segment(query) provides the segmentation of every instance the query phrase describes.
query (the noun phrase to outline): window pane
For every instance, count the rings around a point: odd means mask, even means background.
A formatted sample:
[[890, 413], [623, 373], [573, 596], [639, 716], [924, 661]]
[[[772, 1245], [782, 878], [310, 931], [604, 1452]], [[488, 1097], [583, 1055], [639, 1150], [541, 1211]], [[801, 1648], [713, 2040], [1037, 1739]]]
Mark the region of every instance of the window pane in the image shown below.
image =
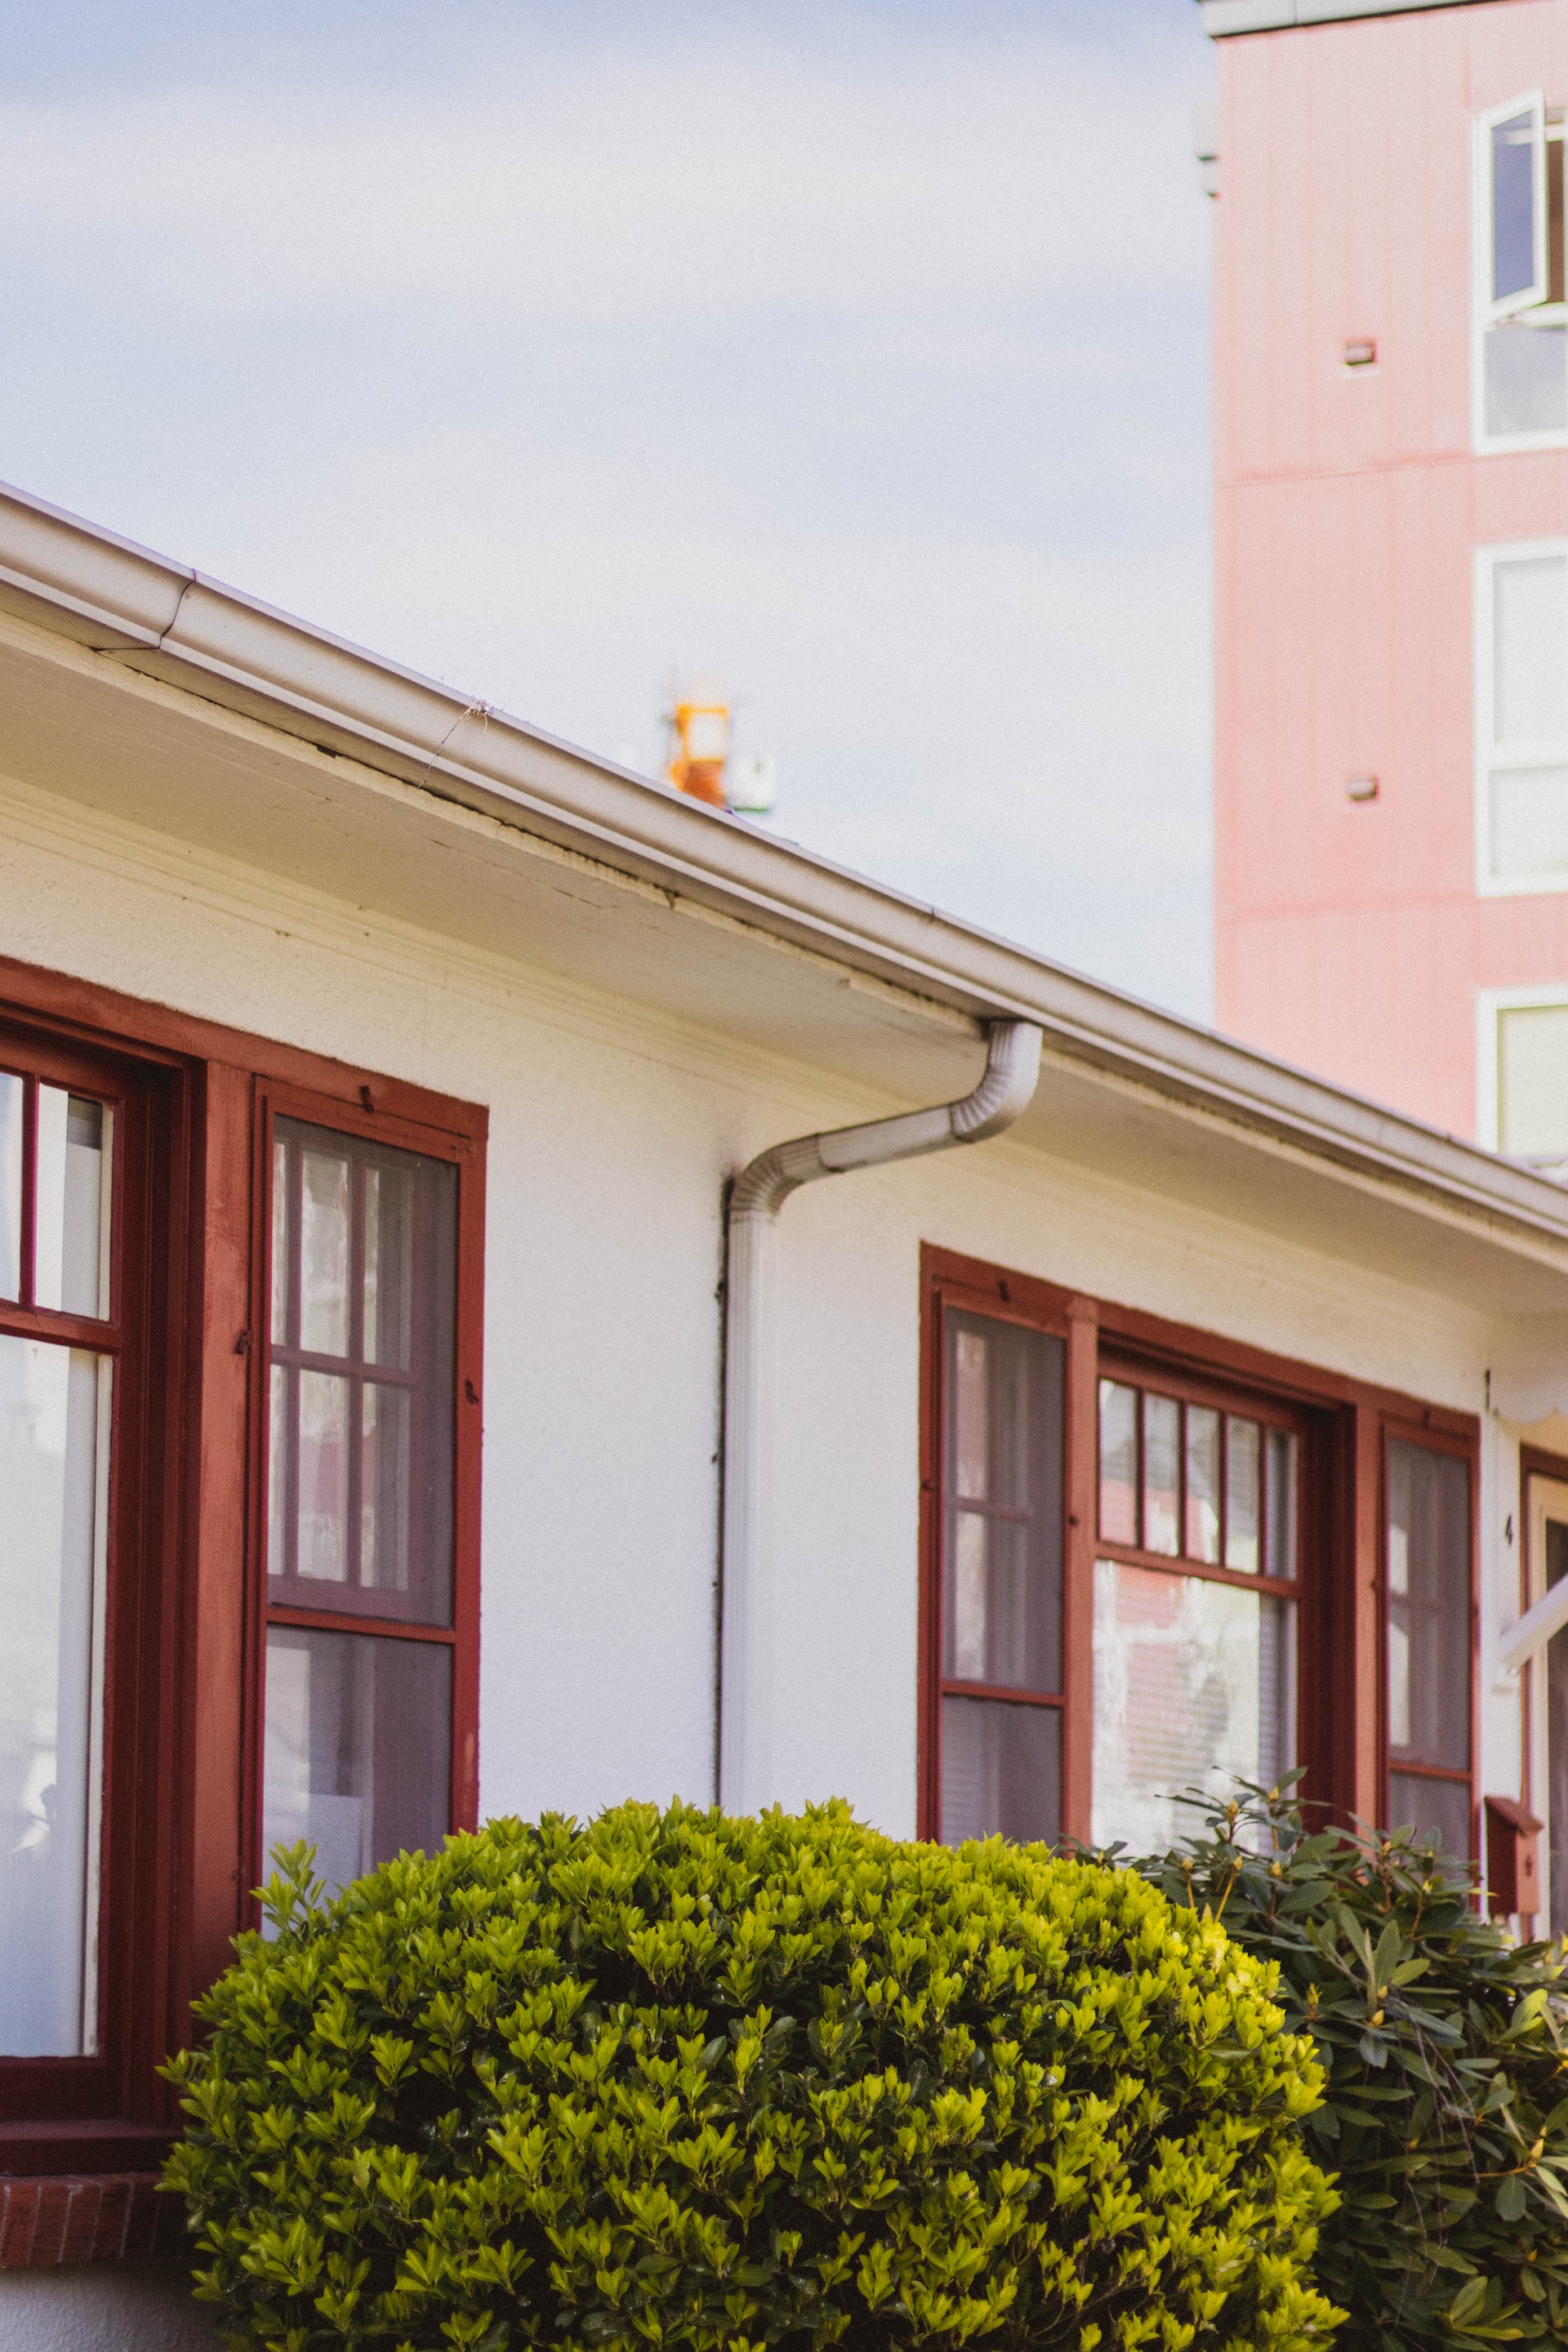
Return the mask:
[[1568, 330], [1512, 320], [1489, 328], [1483, 339], [1485, 429], [1489, 437], [1562, 431], [1568, 423]]
[[1137, 1427], [1138, 1392], [1134, 1388], [1103, 1379], [1100, 1384], [1100, 1530], [1103, 1539], [1132, 1545], [1137, 1543]]
[[411, 1364], [416, 1190], [412, 1171], [384, 1161], [366, 1167], [364, 1173], [364, 1356], [367, 1362], [406, 1370]]
[[[458, 1171], [448, 1163], [279, 1118], [275, 1130], [268, 1572], [274, 1599], [443, 1625], [450, 1622]], [[289, 1589], [294, 1579], [333, 1583], [333, 1595]]]
[[1557, 555], [1498, 561], [1493, 567], [1494, 627], [1494, 734], [1499, 744], [1549, 741], [1568, 736], [1568, 558]]
[[444, 1643], [273, 1625], [268, 1632], [263, 1852], [303, 1839], [316, 1847], [318, 1872], [334, 1890], [402, 1851], [437, 1851], [449, 1826], [451, 1654]]
[[0, 1297], [15, 1301], [20, 1297], [21, 1234], [25, 1083], [19, 1076], [0, 1073]]
[[93, 1317], [108, 1313], [109, 1160], [113, 1115], [100, 1103], [41, 1084], [37, 1089], [35, 1299], [40, 1307]]
[[1196, 1826], [1196, 1816], [1173, 1800], [1194, 1787], [1224, 1797], [1235, 1776], [1272, 1786], [1295, 1761], [1295, 1605], [1194, 1577], [1100, 1560], [1096, 1566], [1092, 1840], [1098, 1846], [1123, 1841], [1134, 1853], [1159, 1851]]
[[1060, 1717], [1058, 1709], [949, 1696], [942, 1702], [942, 1836], [949, 1845], [997, 1833], [1018, 1843], [1056, 1843], [1060, 1834]]
[[300, 1577], [344, 1581], [348, 1575], [349, 1465], [348, 1418], [351, 1398], [350, 1382], [340, 1376], [302, 1370], [297, 1374], [299, 1401], [298, 1444], [299, 1499], [297, 1572]]
[[350, 1348], [350, 1298], [349, 1160], [346, 1152], [325, 1149], [317, 1142], [301, 1154], [300, 1243], [300, 1348], [306, 1352], [343, 1357]]
[[1492, 222], [1491, 299], [1500, 303], [1534, 287], [1542, 276], [1537, 250], [1536, 182], [1536, 131], [1533, 113], [1528, 110], [1491, 126]]
[[289, 1344], [289, 1306], [291, 1272], [294, 1255], [292, 1238], [294, 1210], [290, 1175], [290, 1152], [281, 1131], [275, 1137], [273, 1164], [271, 1339], [277, 1345]]
[[1220, 1518], [1220, 1416], [1216, 1411], [1189, 1405], [1185, 1411], [1185, 1472], [1186, 1488], [1184, 1555], [1194, 1559], [1215, 1564], [1219, 1559]]
[[1461, 1769], [1469, 1767], [1470, 1595], [1468, 1466], [1464, 1461], [1407, 1442], [1391, 1439], [1387, 1446], [1388, 1735], [1391, 1750], [1402, 1759]]
[[1251, 1573], [1258, 1573], [1261, 1469], [1261, 1431], [1257, 1422], [1226, 1416], [1226, 1494], [1225, 1563], [1232, 1569]]
[[959, 1497], [984, 1498], [988, 1493], [987, 1388], [987, 1349], [985, 1334], [975, 1328], [960, 1328], [955, 1336], [953, 1349], [954, 1441], [954, 1486]]
[[952, 1313], [947, 1318], [948, 1501], [943, 1535], [942, 1656], [944, 1678], [1053, 1693], [1061, 1687], [1062, 1434], [1065, 1349], [1060, 1339], [987, 1318]]
[[1470, 1798], [1468, 1784], [1394, 1772], [1389, 1775], [1389, 1827], [1413, 1826], [1422, 1839], [1434, 1831], [1438, 1834], [1442, 1853], [1462, 1863], [1470, 1857]]
[[1178, 1551], [1180, 1439], [1180, 1409], [1175, 1400], [1145, 1393], [1143, 1400], [1143, 1549], [1173, 1555]]
[[1508, 1009], [1499, 1014], [1499, 1123], [1500, 1150], [1514, 1158], [1550, 1162], [1568, 1158], [1568, 1004]]
[[0, 1547], [0, 1601], [5, 1631], [0, 1648], [0, 2053], [10, 2056], [77, 2055], [96, 2047], [97, 1816], [100, 1755], [101, 1571], [110, 1370], [93, 1354], [0, 1336], [0, 1496], [4, 1496], [5, 1539]]
[[1489, 868], [1492, 876], [1505, 880], [1568, 873], [1568, 765], [1493, 771], [1489, 781], [1488, 842]]
[[1270, 1428], [1266, 1433], [1266, 1571], [1272, 1577], [1294, 1580], [1297, 1574], [1298, 1471], [1299, 1441], [1293, 1433]]
[[409, 1577], [407, 1465], [409, 1461], [411, 1399], [408, 1391], [368, 1382], [363, 1391], [361, 1496], [361, 1559], [363, 1584], [385, 1591], [407, 1591]]

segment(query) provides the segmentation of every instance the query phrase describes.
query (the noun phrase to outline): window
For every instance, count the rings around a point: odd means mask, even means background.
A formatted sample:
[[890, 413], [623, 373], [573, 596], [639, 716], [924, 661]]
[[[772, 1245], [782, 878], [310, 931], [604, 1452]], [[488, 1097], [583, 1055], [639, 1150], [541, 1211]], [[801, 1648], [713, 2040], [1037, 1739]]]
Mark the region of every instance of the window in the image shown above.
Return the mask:
[[1190, 1821], [1174, 1801], [1190, 1788], [1225, 1793], [1234, 1777], [1270, 1786], [1296, 1762], [1297, 1659], [1302, 1435], [1298, 1421], [1283, 1410], [1167, 1378], [1145, 1381], [1131, 1371], [1100, 1379], [1099, 1538], [1094, 1579], [1094, 1706], [1093, 1843], [1153, 1851], [1186, 1832]]
[[1514, 99], [1481, 116], [1475, 127], [1475, 341], [1478, 436], [1481, 447], [1549, 445], [1568, 436], [1568, 310], [1564, 306], [1563, 119], [1548, 113], [1541, 92]]
[[1480, 1001], [1477, 1123], [1481, 1141], [1509, 1157], [1556, 1174], [1568, 1171], [1568, 992], [1517, 992], [1523, 1001], [1500, 1002], [1497, 993], [1484, 993]]
[[53, 975], [10, 968], [0, 1028], [0, 2168], [13, 2175], [153, 2169], [176, 2118], [156, 2065], [189, 2032], [190, 2004], [225, 1965], [236, 1930], [252, 1924], [266, 1839], [310, 1838], [330, 1881], [475, 1820], [484, 1112]]
[[1484, 893], [1568, 890], [1568, 542], [1543, 541], [1479, 551], [1476, 570], [1476, 810], [1478, 887]]
[[1436, 1449], [1428, 1441], [1389, 1434], [1384, 1448], [1385, 1701], [1388, 1768], [1386, 1820], [1438, 1834], [1446, 1853], [1467, 1859], [1472, 1852], [1471, 1729], [1472, 1620], [1470, 1466], [1464, 1454]]
[[939, 1810], [935, 1833], [950, 1844], [999, 1832], [1011, 1839], [1055, 1843], [1062, 1833], [1064, 1342], [1058, 1336], [950, 1307], [943, 1317], [942, 1497], [940, 1608]]
[[453, 1509], [458, 1168], [451, 1162], [281, 1116], [273, 1122], [267, 1487], [267, 1620], [262, 1852], [304, 1838], [317, 1849], [317, 1868], [334, 1889], [403, 1849], [436, 1847], [450, 1825], [453, 1610]]

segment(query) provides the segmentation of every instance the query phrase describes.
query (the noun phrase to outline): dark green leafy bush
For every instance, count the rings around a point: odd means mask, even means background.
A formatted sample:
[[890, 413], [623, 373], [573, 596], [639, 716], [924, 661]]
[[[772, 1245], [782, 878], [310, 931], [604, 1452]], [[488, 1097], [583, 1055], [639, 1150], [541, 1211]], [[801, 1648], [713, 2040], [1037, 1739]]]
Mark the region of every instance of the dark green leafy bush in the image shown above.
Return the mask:
[[682, 1808], [621, 1807], [591, 1824], [506, 1822], [385, 1866], [324, 1909], [311, 1907], [303, 1848], [272, 1895], [277, 1939], [241, 1938], [237, 1962], [201, 2007], [210, 2039], [172, 2067], [190, 2123], [166, 2176], [188, 2198], [203, 2294], [223, 2305], [236, 2346], [468, 2347], [718, 2347], [961, 2346], [1295, 2350], [1322, 2343], [1338, 2316], [1307, 2275], [1318, 2225], [1335, 2201], [1301, 2141], [1320, 2081], [1308, 2043], [1283, 2032], [1268, 1971], [1135, 1876], [994, 1842], [955, 1852], [881, 1839], [838, 1807], [741, 1821]]
[[1326, 2101], [1307, 2121], [1309, 2145], [1338, 2175], [1342, 2204], [1322, 2230], [1318, 2282], [1351, 2315], [1339, 2339], [1341, 2352], [1387, 2352], [1482, 2339], [1568, 2341], [1568, 2005], [1556, 1947], [1512, 1947], [1500, 1928], [1478, 1916], [1468, 1878], [1405, 1832], [1356, 1838], [1333, 1830], [1308, 1834], [1287, 1793], [1247, 1789], [1244, 1801], [1207, 1811], [1207, 1834], [1138, 1866], [1176, 1901], [1212, 1910], [1236, 1943], [1280, 1967], [1279, 1996], [1290, 2032], [1311, 2033], [1330, 2080]]

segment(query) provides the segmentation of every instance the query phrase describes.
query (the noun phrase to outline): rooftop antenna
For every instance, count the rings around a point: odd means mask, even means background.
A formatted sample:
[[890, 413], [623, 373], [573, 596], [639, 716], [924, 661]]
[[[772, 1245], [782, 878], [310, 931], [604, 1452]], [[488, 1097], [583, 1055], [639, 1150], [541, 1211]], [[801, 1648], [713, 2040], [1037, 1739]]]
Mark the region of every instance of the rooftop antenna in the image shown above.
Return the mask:
[[732, 707], [721, 685], [711, 679], [694, 680], [687, 689], [674, 688], [672, 707], [664, 714], [668, 740], [665, 781], [688, 795], [721, 810], [751, 814], [765, 814], [776, 800], [776, 775], [773, 759], [754, 754], [731, 759]]

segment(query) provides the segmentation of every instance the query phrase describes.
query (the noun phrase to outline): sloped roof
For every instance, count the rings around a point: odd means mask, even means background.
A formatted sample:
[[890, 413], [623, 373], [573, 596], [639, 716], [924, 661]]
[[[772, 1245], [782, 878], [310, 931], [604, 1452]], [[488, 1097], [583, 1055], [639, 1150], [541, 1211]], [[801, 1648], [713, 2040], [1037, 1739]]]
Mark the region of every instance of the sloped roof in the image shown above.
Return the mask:
[[1421, 13], [1440, 6], [1497, 5], [1499, 0], [1198, 0], [1204, 13], [1204, 29], [1217, 37], [1385, 15]]
[[973, 1084], [984, 1021], [1025, 1017], [1044, 1030], [1046, 1075], [1016, 1139], [1126, 1180], [1500, 1314], [1568, 1315], [1568, 1188], [1081, 975], [591, 754], [14, 489], [0, 488], [0, 772], [79, 816], [94, 854], [121, 828], [132, 860], [138, 827], [279, 878], [310, 906], [342, 898], [488, 956], [502, 955], [722, 1033], [739, 1053], [784, 1054], [902, 1102], [951, 1097]]

